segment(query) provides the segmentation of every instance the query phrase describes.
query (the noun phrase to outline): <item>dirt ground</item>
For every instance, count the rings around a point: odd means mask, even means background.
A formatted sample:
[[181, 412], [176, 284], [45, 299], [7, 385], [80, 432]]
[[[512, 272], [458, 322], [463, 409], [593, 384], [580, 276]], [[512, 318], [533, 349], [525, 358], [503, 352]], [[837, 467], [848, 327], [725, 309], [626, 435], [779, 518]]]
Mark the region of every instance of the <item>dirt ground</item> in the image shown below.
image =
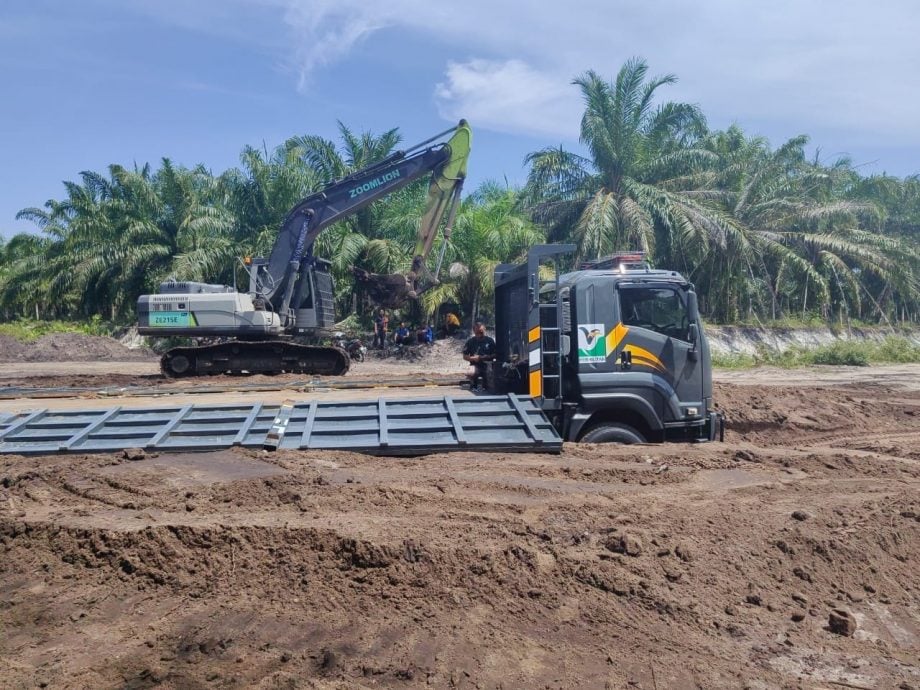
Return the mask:
[[[126, 459], [122, 454], [0, 458], [0, 686], [16, 688], [411, 688], [920, 688], [920, 366], [882, 368], [718, 373], [715, 398], [729, 419], [725, 444], [639, 446], [567, 445], [562, 455], [457, 453], [414, 459], [371, 458], [348, 453], [233, 451]], [[19, 387], [116, 386], [98, 361], [84, 365], [82, 378], [11, 376]], [[382, 363], [367, 378], [427, 374], [415, 363]], [[3, 401], [23, 408], [66, 403], [67, 399]], [[117, 404], [146, 404], [143, 398], [120, 397]], [[126, 397], [138, 381], [125, 373]], [[225, 387], [253, 381], [226, 376]], [[142, 385], [164, 385], [153, 373]]]

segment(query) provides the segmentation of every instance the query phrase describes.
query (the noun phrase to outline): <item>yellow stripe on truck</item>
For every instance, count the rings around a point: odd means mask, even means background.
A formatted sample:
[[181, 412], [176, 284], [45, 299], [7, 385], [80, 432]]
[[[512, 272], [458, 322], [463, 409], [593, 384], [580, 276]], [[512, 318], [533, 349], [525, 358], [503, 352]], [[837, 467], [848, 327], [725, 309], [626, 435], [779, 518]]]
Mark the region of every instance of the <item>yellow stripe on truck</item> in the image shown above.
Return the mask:
[[529, 391], [531, 397], [538, 397], [542, 396], [542, 376], [540, 370], [530, 371], [529, 378]]
[[606, 356], [608, 357], [615, 352], [628, 333], [629, 329], [621, 323], [619, 323], [606, 335]]
[[536, 341], [540, 338], [540, 327], [538, 326], [531, 329], [528, 334], [528, 343], [532, 343]]
[[658, 357], [649, 351], [636, 345], [627, 344], [623, 350], [631, 353], [634, 363], [642, 364], [654, 368], [663, 372], [667, 372], [667, 369]]

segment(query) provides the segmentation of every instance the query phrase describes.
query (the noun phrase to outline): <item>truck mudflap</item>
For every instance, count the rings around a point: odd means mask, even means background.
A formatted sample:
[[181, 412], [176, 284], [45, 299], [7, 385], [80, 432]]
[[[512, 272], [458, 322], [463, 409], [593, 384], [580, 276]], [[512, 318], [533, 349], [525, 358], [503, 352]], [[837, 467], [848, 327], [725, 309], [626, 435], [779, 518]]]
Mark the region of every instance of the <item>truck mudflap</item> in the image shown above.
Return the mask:
[[101, 453], [136, 448], [154, 452], [206, 451], [236, 447], [280, 449], [332, 449], [391, 456], [412, 456], [451, 451], [485, 451], [561, 453], [562, 439], [534, 401], [526, 396], [509, 395], [488, 397], [380, 399], [361, 401], [291, 401], [280, 404], [206, 404], [136, 409], [119, 407], [90, 410], [40, 410], [12, 415], [0, 415], [0, 454], [40, 455], [62, 453]]
[[708, 425], [709, 431], [709, 441], [717, 441], [724, 442], [724, 417], [722, 413], [716, 412], [710, 412]]

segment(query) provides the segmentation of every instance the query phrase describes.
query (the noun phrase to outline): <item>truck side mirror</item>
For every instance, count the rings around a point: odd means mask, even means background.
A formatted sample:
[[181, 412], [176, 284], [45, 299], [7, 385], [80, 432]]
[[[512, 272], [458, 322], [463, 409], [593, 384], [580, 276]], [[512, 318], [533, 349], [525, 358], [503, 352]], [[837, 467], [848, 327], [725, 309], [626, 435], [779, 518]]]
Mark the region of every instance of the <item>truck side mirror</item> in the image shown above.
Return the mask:
[[689, 340], [691, 344], [691, 348], [688, 353], [688, 355], [691, 359], [695, 360], [697, 356], [699, 337], [699, 325], [695, 322], [691, 322], [689, 326], [688, 333]]
[[699, 319], [699, 311], [697, 297], [696, 293], [692, 290], [687, 291], [687, 301], [688, 317], [691, 322], [697, 322]]

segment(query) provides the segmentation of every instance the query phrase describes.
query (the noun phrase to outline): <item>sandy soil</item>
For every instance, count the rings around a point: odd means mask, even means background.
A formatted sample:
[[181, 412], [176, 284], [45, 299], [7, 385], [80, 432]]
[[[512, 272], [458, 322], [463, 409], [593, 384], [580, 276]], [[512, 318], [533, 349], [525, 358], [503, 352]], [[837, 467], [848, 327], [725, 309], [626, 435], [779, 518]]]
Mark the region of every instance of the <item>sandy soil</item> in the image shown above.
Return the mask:
[[[4, 353], [5, 341], [0, 340], [0, 390], [18, 387], [144, 386], [155, 385], [173, 388], [211, 386], [227, 384], [292, 383], [328, 378], [297, 374], [245, 376], [218, 375], [195, 379], [167, 379], [161, 375], [158, 356], [146, 350], [129, 350], [111, 339], [79, 336], [80, 351], [73, 358], [63, 351], [49, 349], [48, 345], [38, 348], [34, 354], [28, 354], [28, 347], [19, 343]], [[332, 379], [366, 379], [384, 376], [426, 376], [461, 375], [465, 367], [461, 354], [463, 339], [450, 339], [435, 342], [432, 346], [421, 346], [385, 352], [371, 350], [364, 362], [353, 362], [345, 377], [332, 377]]]
[[[920, 688], [920, 367], [859, 370], [859, 379], [825, 371], [732, 373], [716, 386], [716, 398], [730, 420], [725, 444], [626, 447], [568, 445], [561, 456], [450, 454], [403, 461], [342, 453], [234, 451], [127, 459], [120, 454], [0, 459], [0, 687], [367, 688], [381, 687], [494, 688]], [[828, 628], [833, 610], [842, 610], [838, 631]]]

